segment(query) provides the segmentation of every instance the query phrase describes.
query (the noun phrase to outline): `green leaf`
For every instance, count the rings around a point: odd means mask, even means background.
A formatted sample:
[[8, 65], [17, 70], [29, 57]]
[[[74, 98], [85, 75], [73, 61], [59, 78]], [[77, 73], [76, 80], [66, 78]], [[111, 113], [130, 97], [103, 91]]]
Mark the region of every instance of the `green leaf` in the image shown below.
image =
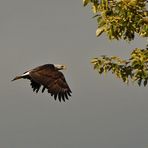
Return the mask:
[[90, 1], [91, 0], [83, 0], [83, 6], [86, 6]]
[[138, 85], [141, 86], [142, 79], [140, 79], [142, 78], [138, 79]]
[[99, 74], [102, 74], [104, 72], [104, 68], [102, 66], [99, 70]]
[[101, 35], [105, 30], [105, 26], [101, 26], [103, 27], [99, 27], [96, 31], [96, 35], [97, 37]]
[[98, 14], [97, 14], [92, 17], [93, 18], [95, 18], [99, 16]]
[[145, 87], [147, 84], [148, 79], [145, 79], [143, 83]]

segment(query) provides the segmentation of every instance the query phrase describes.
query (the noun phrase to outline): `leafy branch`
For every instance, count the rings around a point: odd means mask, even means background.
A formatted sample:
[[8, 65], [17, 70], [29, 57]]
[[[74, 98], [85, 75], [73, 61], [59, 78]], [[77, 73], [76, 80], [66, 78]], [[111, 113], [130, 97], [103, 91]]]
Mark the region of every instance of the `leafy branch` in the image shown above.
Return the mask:
[[109, 57], [104, 55], [99, 57], [100, 58], [95, 58], [90, 62], [94, 65], [94, 69], [98, 71], [100, 75], [101, 74], [106, 73], [110, 71], [117, 76], [117, 78], [121, 79], [123, 82], [128, 83], [129, 83], [129, 79], [133, 80], [131, 81], [137, 81], [138, 85], [140, 86], [143, 81], [143, 85], [146, 86], [148, 81], [148, 49], [141, 49], [137, 48], [135, 49], [134, 49], [130, 56], [130, 57], [128, 60], [124, 60], [118, 57], [114, 56]]

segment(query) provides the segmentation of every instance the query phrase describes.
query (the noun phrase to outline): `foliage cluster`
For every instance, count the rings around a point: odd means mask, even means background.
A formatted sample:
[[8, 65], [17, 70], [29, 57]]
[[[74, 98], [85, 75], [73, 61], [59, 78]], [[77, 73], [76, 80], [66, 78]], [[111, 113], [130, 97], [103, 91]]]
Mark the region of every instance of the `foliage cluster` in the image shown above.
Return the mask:
[[135, 33], [139, 34], [141, 36], [148, 37], [148, 13], [146, 9], [146, 0], [83, 0], [84, 7], [85, 6], [89, 3], [91, 3], [93, 13], [97, 19], [98, 27], [96, 31], [96, 36], [99, 36], [104, 32], [108, 35], [109, 39], [123, 39], [128, 40], [130, 41], [134, 39], [135, 35]]
[[[98, 27], [96, 31], [96, 36], [100, 36], [102, 33], [106, 33], [109, 39], [115, 39], [117, 40], [121, 39], [130, 41], [134, 39], [135, 35], [136, 34], [142, 37], [148, 37], [148, 16], [147, 5], [148, 1], [146, 0], [83, 0], [83, 5], [85, 6], [89, 4], [91, 4], [91, 6], [94, 16], [93, 18], [97, 18]], [[147, 85], [148, 77], [148, 48], [144, 49], [143, 49], [138, 48], [134, 49], [130, 56], [129, 60], [124, 60], [119, 57], [115, 56], [108, 56], [104, 55], [97, 58], [92, 59], [91, 63], [94, 65], [94, 69], [98, 71], [100, 75], [101, 74], [106, 73], [110, 71], [114, 74], [124, 82], [128, 83], [130, 79], [137, 82], [139, 86], [143, 83], [144, 87], [145, 86]]]

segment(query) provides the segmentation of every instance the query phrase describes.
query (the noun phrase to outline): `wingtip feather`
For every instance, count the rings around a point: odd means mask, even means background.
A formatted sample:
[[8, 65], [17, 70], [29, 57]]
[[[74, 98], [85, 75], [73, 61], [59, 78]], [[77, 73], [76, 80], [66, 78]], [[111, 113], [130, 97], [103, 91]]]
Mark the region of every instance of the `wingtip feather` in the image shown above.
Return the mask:
[[10, 81], [14, 81], [22, 78], [22, 76], [16, 76], [15, 78]]

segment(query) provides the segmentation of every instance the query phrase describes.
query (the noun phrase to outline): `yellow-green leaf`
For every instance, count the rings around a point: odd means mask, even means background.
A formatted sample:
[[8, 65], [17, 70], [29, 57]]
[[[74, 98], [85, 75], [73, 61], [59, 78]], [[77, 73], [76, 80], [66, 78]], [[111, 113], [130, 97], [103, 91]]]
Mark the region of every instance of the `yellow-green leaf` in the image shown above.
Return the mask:
[[105, 30], [105, 27], [103, 26], [101, 27], [99, 27], [96, 31], [96, 35], [97, 37], [101, 35]]
[[90, 1], [91, 0], [83, 0], [83, 6], [86, 6]]

